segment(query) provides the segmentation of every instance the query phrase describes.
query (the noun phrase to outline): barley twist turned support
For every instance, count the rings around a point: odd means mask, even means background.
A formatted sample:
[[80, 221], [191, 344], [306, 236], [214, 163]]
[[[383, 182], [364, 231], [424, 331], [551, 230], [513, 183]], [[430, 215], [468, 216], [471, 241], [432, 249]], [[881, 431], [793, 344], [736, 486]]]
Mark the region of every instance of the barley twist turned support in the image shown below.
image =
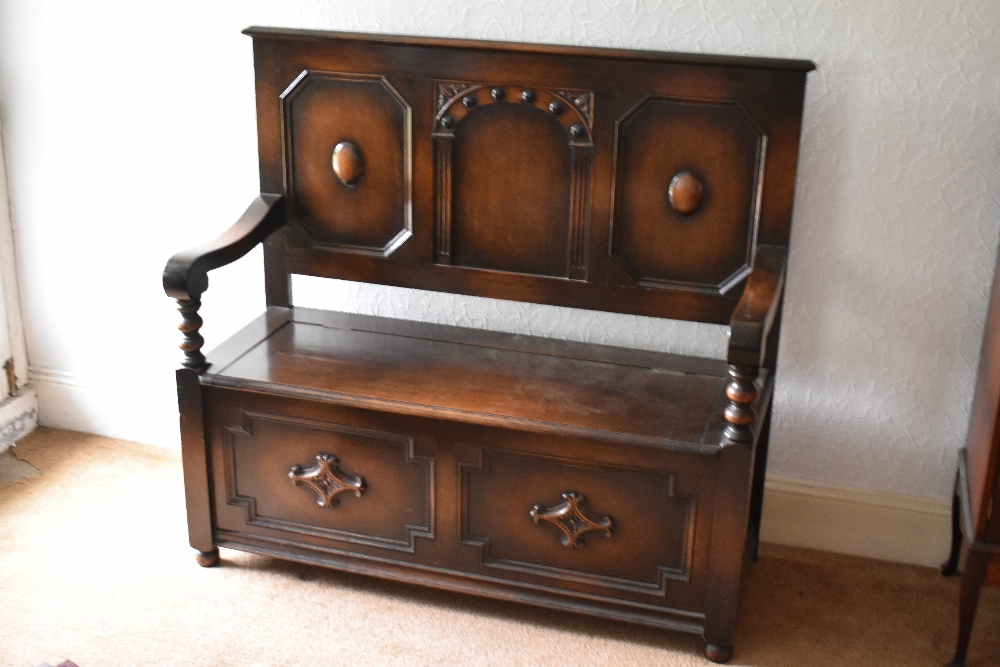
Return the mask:
[[752, 443], [753, 435], [750, 426], [754, 421], [755, 415], [753, 404], [757, 397], [758, 393], [754, 382], [757, 375], [757, 368], [746, 366], [729, 365], [729, 373], [731, 380], [726, 388], [726, 394], [729, 401], [724, 413], [727, 425], [724, 431], [724, 436], [732, 442], [745, 443]]
[[178, 328], [184, 336], [180, 348], [184, 353], [183, 366], [196, 371], [202, 371], [206, 366], [206, 360], [201, 351], [204, 341], [199, 331], [204, 322], [198, 313], [201, 304], [200, 299], [181, 300], [177, 299], [178, 309], [182, 316], [182, 321]]

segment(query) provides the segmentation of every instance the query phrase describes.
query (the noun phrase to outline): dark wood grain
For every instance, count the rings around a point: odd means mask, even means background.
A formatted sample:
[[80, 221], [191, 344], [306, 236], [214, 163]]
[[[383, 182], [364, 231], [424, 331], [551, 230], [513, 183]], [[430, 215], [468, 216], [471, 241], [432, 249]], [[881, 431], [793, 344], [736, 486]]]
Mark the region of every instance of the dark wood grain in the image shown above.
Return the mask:
[[205, 358], [201, 350], [205, 342], [199, 331], [204, 322], [198, 312], [202, 302], [198, 299], [182, 299], [177, 301], [178, 310], [182, 318], [178, 328], [182, 335], [182, 341], [180, 348], [184, 354], [181, 364], [183, 367], [198, 371], [202, 370], [205, 366]]
[[315, 40], [324, 42], [331, 39], [350, 40], [361, 42], [431, 46], [442, 48], [475, 50], [481, 52], [519, 52], [534, 55], [544, 54], [593, 56], [598, 55], [602, 58], [634, 60], [638, 59], [665, 62], [713, 65], [766, 69], [770, 68], [808, 72], [816, 68], [816, 64], [809, 60], [686, 53], [601, 48], [533, 43], [519, 43], [478, 40], [446, 39], [405, 35], [361, 33], [252, 26], [245, 29], [242, 33], [254, 37], [270, 37], [288, 40]]
[[359, 150], [355, 145], [347, 141], [343, 141], [335, 145], [332, 156], [332, 166], [335, 174], [342, 184], [346, 186], [354, 186], [364, 171], [363, 159]]
[[[742, 585], [758, 541], [805, 81], [811, 62], [277, 29], [253, 28], [260, 184], [263, 194], [232, 229], [217, 240], [169, 260], [163, 286], [181, 305], [185, 357], [178, 378], [191, 543], [202, 565], [216, 564], [220, 546], [574, 612], [703, 634], [709, 659], [729, 660]], [[731, 333], [727, 361], [292, 307], [292, 273], [576, 308], [727, 324]], [[209, 271], [241, 256], [263, 241], [267, 312], [204, 357], [198, 309]]]
[[[759, 182], [763, 177], [765, 134], [736, 102], [709, 103], [699, 100], [649, 98], [642, 99], [615, 121], [615, 196], [609, 252], [621, 269], [638, 285], [660, 289], [690, 289], [712, 294], [726, 294], [747, 275], [753, 257], [758, 208]], [[681, 211], [671, 202], [674, 175], [687, 172], [700, 186], [696, 200], [691, 192]]]
[[222, 235], [209, 242], [174, 255], [168, 261], [163, 273], [163, 285], [167, 294], [177, 300], [182, 321], [178, 328], [183, 337], [180, 347], [184, 354], [181, 366], [197, 371], [203, 370], [206, 366], [205, 355], [200, 351], [205, 341], [199, 332], [203, 322], [198, 312], [201, 305], [200, 296], [208, 287], [208, 272], [239, 259], [283, 224], [283, 199], [280, 195], [262, 194], [254, 200], [240, 219]]
[[452, 184], [451, 261], [454, 265], [532, 274], [567, 277], [570, 230], [570, 184], [571, 170], [569, 136], [563, 126], [546, 113], [524, 104], [495, 104], [477, 110], [456, 127], [452, 161]]
[[213, 552], [213, 528], [210, 504], [210, 493], [207, 449], [206, 445], [201, 388], [197, 374], [194, 370], [183, 368], [176, 371], [179, 408], [186, 509], [190, 545], [199, 552]]
[[781, 302], [784, 281], [786, 250], [783, 246], [761, 246], [757, 248], [756, 260], [740, 300], [733, 312], [730, 321], [730, 338], [727, 356], [728, 361], [733, 364], [755, 367], [763, 365], [767, 341]]
[[[488, 414], [698, 443], [718, 443], [721, 432], [717, 418], [708, 426], [729, 378], [637, 366], [504, 349], [502, 342], [497, 346], [474, 345], [422, 339], [403, 335], [310, 325], [292, 321], [216, 375], [234, 382], [245, 380], [277, 385], [287, 385], [398, 402], [429, 405], [470, 413]], [[510, 335], [494, 334], [499, 342]]]
[[213, 567], [219, 564], [220, 560], [220, 553], [218, 548], [214, 548], [207, 551], [196, 550], [196, 562], [203, 567]]
[[208, 287], [208, 272], [237, 260], [281, 226], [284, 222], [283, 196], [275, 194], [261, 194], [250, 205], [242, 216], [224, 233], [211, 241], [176, 254], [168, 261], [163, 273], [163, 286], [168, 296], [180, 300], [197, 300]]
[[668, 200], [675, 211], [682, 215], [691, 215], [697, 210], [701, 203], [704, 192], [704, 185], [699, 177], [689, 171], [682, 171], [672, 178], [668, 187]]
[[733, 638], [745, 572], [751, 552], [747, 535], [752, 485], [751, 474], [755, 452], [751, 442], [724, 448], [719, 454], [715, 475], [719, 490], [714, 499], [714, 512], [711, 527], [712, 551], [705, 565], [708, 569], [708, 589], [706, 593], [706, 611], [704, 637], [706, 644], [706, 657], [716, 662], [725, 662], [730, 659], [733, 649]]
[[284, 226], [270, 235], [263, 243], [265, 287], [265, 302], [268, 307], [290, 307], [292, 303], [292, 295], [291, 274], [288, 268], [288, 255], [286, 250], [285, 237], [291, 230]]
[[292, 226], [307, 238], [310, 244], [350, 252], [368, 253], [381, 257], [389, 254], [409, 238], [411, 226], [410, 205], [410, 147], [409, 140], [410, 106], [384, 77], [307, 71], [297, 78], [282, 94], [282, 127], [285, 132], [284, 159]]
[[210, 352], [207, 356], [207, 367], [219, 372], [226, 368], [293, 318], [294, 309], [279, 307], [269, 307], [266, 312], [255, 319]]

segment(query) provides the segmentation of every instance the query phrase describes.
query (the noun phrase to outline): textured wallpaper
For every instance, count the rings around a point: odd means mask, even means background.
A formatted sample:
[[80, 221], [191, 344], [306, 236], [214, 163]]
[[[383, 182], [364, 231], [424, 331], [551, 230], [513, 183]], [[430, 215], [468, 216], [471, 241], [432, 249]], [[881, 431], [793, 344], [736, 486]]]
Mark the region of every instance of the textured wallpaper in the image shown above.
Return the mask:
[[[116, 415], [77, 405], [81, 427], [149, 441], [176, 424], [169, 379], [176, 360], [176, 315], [158, 289], [159, 273], [169, 253], [217, 234], [241, 211], [256, 189], [250, 43], [238, 30], [252, 24], [808, 58], [820, 67], [809, 76], [769, 473], [776, 476], [946, 499], [965, 432], [1000, 221], [1000, 4], [996, 0], [930, 1], [808, 0], [575, 1], [383, 0], [350, 3], [316, 0], [145, 3], [8, 0], [0, 4], [0, 97], [31, 359], [36, 373], [122, 402]], [[294, 283], [299, 304], [559, 337], [720, 356], [725, 349], [725, 328], [303, 279]], [[261, 308], [259, 253], [213, 277], [203, 310], [208, 347]], [[149, 388], [142, 400], [126, 387], [138, 380]]]

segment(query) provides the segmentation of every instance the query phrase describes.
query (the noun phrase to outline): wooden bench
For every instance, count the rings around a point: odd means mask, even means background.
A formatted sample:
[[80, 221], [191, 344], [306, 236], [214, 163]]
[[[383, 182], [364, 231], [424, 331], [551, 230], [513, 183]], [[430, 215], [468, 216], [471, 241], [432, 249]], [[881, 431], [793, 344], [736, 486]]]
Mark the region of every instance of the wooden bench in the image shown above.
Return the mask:
[[[165, 290], [181, 305], [184, 361], [177, 375], [190, 542], [203, 566], [216, 564], [221, 546], [453, 590], [702, 634], [711, 660], [729, 660], [742, 580], [756, 549], [805, 80], [810, 62], [253, 28], [261, 193], [232, 228], [215, 241], [172, 257], [164, 272]], [[724, 361], [298, 308], [291, 305], [292, 273], [527, 302], [730, 325], [728, 360]], [[198, 307], [210, 270], [238, 259], [260, 242], [264, 247], [267, 312], [204, 358]]]

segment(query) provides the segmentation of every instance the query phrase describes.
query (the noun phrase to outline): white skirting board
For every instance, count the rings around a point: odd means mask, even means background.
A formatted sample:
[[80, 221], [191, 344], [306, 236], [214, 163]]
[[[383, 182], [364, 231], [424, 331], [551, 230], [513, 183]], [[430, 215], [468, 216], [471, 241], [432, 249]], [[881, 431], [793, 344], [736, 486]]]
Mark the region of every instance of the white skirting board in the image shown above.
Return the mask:
[[26, 385], [18, 394], [7, 399], [0, 403], [0, 453], [5, 451], [23, 437], [35, 430], [38, 423], [38, 399], [33, 387]]
[[[761, 536], [763, 541], [918, 565], [937, 566], [946, 558], [950, 540], [950, 504], [946, 502], [770, 477], [766, 485]], [[144, 387], [142, 393], [119, 387], [91, 386], [75, 375], [47, 368], [30, 367], [30, 376], [41, 403], [41, 425], [81, 431], [172, 448], [179, 448], [176, 403], [171, 377], [155, 387]]]
[[93, 384], [74, 374], [50, 368], [29, 366], [29, 375], [38, 395], [40, 426], [73, 430], [174, 449], [180, 448], [176, 390], [172, 373], [165, 373], [161, 381], [136, 387], [120, 385]]
[[766, 542], [932, 567], [939, 567], [947, 557], [950, 546], [951, 526], [951, 503], [936, 500], [780, 478], [770, 478], [766, 480], [761, 535], [761, 540]]

